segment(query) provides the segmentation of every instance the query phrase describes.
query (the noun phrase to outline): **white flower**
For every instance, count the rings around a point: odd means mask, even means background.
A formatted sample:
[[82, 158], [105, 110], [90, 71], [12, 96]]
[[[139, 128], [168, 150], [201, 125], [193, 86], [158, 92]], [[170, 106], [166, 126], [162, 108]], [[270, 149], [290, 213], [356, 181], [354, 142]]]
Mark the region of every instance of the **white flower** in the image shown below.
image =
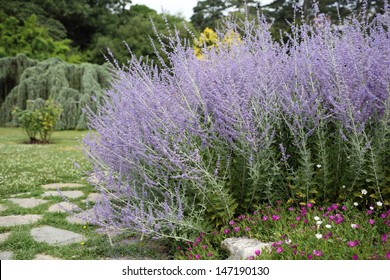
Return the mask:
[[374, 207], [370, 206], [370, 210], [374, 210]]
[[364, 195], [368, 194], [367, 193], [367, 191], [368, 190], [365, 189], [361, 190], [361, 193]]
[[347, 187], [344, 185], [341, 187], [344, 189]]
[[330, 227], [331, 229], [331, 225], [327, 224], [325, 227], [329, 229]]
[[316, 216], [313, 218], [317, 221], [319, 221], [321, 219], [317, 216]]
[[317, 225], [320, 225], [324, 222], [321, 221], [317, 221]]
[[286, 239], [285, 242], [286, 244], [290, 244], [292, 241], [290, 239]]
[[358, 206], [358, 203], [356, 202], [354, 202], [354, 206]]
[[316, 165], [317, 168], [321, 168], [321, 165], [319, 164]]
[[354, 230], [355, 229], [359, 227], [357, 224], [351, 224], [351, 226]]
[[382, 202], [378, 201], [376, 204], [379, 206], [382, 206], [383, 205]]
[[317, 239], [321, 239], [323, 237], [322, 234], [316, 234]]

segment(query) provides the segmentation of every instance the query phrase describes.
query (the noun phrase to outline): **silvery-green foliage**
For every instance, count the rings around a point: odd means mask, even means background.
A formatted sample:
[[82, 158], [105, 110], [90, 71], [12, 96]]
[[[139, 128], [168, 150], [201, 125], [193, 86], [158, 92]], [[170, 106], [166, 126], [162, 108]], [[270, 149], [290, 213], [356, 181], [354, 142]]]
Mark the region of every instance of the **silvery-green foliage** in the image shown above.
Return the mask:
[[389, 204], [389, 192], [385, 177], [389, 177], [388, 146], [380, 145], [379, 136], [388, 142], [388, 111], [390, 80], [390, 55], [389, 8], [369, 24], [353, 18], [334, 26], [324, 18], [321, 26], [292, 26], [293, 33], [286, 44], [275, 42], [271, 37], [267, 23], [260, 16], [257, 21], [236, 25], [230, 22], [220, 36], [232, 30], [241, 34], [242, 42], [227, 47], [222, 44], [213, 49], [205, 50], [203, 58], [197, 59], [192, 48], [181, 41], [179, 34], [172, 34], [169, 45], [165, 49], [171, 62], [160, 70], [131, 55], [128, 66], [116, 66], [111, 89], [107, 91], [104, 105], [99, 106], [97, 114], [89, 110], [91, 134], [84, 140], [84, 150], [94, 167], [97, 180], [96, 187], [103, 192], [103, 202], [95, 207], [100, 225], [121, 230], [134, 230], [157, 237], [168, 237], [186, 239], [197, 231], [207, 231], [210, 227], [222, 224], [238, 213], [252, 210], [261, 203], [284, 199], [294, 202], [325, 201], [346, 198], [340, 187], [346, 184], [349, 195], [363, 187], [370, 191], [371, 197]]

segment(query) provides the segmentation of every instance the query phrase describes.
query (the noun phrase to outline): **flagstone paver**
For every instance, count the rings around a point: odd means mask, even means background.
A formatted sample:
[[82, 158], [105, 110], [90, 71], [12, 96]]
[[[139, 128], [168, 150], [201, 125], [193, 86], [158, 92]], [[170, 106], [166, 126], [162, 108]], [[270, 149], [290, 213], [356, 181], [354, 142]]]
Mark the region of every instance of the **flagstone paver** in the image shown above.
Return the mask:
[[42, 188], [47, 189], [54, 189], [71, 188], [77, 188], [84, 187], [84, 185], [76, 183], [53, 183], [51, 184], [46, 184], [41, 186]]
[[34, 223], [42, 219], [42, 215], [12, 215], [8, 216], [4, 216], [0, 217], [0, 226], [6, 227], [13, 226], [29, 224]]
[[47, 191], [41, 195], [43, 196], [41, 197], [59, 196], [64, 196], [71, 199], [76, 199], [81, 197], [85, 195], [84, 194], [82, 191], [75, 190], [77, 191], [60, 191], [62, 192], [54, 191]]
[[3, 251], [1, 252], [0, 253], [0, 260], [11, 260], [13, 256], [13, 252], [9, 251]]
[[34, 240], [41, 242], [47, 243], [51, 245], [62, 246], [80, 242], [85, 241], [85, 238], [80, 234], [73, 232], [48, 226], [43, 226], [41, 227], [35, 228], [31, 230], [31, 234]]
[[77, 206], [71, 203], [67, 202], [59, 202], [61, 203], [53, 204], [53, 205], [49, 207], [48, 212], [56, 212], [65, 213], [70, 211], [75, 212], [79, 211], [78, 210]]
[[7, 208], [5, 205], [0, 204], [0, 212], [5, 211]]
[[63, 260], [60, 258], [54, 257], [49, 255], [43, 254], [39, 254], [35, 255], [35, 256], [33, 260]]
[[100, 201], [102, 198], [102, 194], [100, 193], [90, 193], [87, 198], [86, 201], [95, 203]]
[[1, 243], [7, 240], [8, 238], [11, 234], [11, 232], [8, 232], [0, 234], [0, 243]]
[[94, 220], [95, 216], [94, 210], [93, 209], [89, 209], [89, 210], [73, 215], [66, 217], [66, 219], [69, 223], [74, 224], [78, 224], [83, 225], [87, 224], [93, 220]]
[[11, 198], [8, 200], [24, 208], [33, 208], [40, 205], [49, 202], [46, 200], [34, 198]]

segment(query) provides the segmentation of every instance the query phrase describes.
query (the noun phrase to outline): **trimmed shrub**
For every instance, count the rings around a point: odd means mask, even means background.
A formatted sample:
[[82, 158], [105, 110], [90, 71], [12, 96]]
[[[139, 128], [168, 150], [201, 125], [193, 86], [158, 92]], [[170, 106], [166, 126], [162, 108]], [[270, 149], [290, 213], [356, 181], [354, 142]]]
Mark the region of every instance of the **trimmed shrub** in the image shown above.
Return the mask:
[[[81, 64], [69, 64], [57, 58], [53, 58], [40, 62], [29, 63], [32, 62], [24, 56], [20, 56], [15, 58], [8, 58], [0, 59], [0, 64], [15, 70], [8, 71], [2, 76], [5, 80], [0, 80], [0, 85], [7, 84], [7, 81], [13, 80], [13, 75], [15, 72], [22, 73], [14, 84], [13, 82], [14, 87], [5, 87], [11, 92], [3, 93], [5, 99], [0, 108], [0, 125], [12, 124], [12, 108], [16, 106], [23, 110], [27, 108], [27, 100], [33, 100], [39, 98], [46, 100], [50, 98], [55, 102], [60, 104], [63, 110], [59, 120], [56, 125], [55, 129], [86, 129], [87, 127], [85, 114], [82, 109], [88, 106], [96, 111], [96, 104], [101, 98], [103, 94], [103, 89], [109, 85], [109, 73], [106, 65], [97, 65], [85, 63]], [[19, 67], [19, 61], [23, 62]], [[25, 68], [21, 66], [28, 64]]]
[[[242, 43], [228, 45], [219, 43], [217, 48], [205, 47], [199, 60], [191, 47], [181, 42], [178, 34], [172, 36], [165, 50], [172, 49], [169, 55], [171, 67], [156, 68], [143, 63], [133, 55], [128, 66], [116, 68], [114, 82], [97, 114], [89, 110], [91, 134], [84, 139], [85, 152], [94, 166], [97, 186], [105, 198], [96, 207], [97, 223], [104, 227], [137, 231], [155, 236], [189, 240], [197, 234], [224, 225], [237, 214], [253, 211], [260, 204], [283, 200], [291, 204], [325, 203], [339, 201], [355, 195], [359, 197], [363, 188], [367, 191], [367, 196], [361, 197], [363, 205], [379, 201], [385, 205], [390, 203], [389, 175], [390, 57], [389, 8], [369, 24], [356, 18], [349, 19], [335, 26], [320, 15], [322, 25], [310, 25], [292, 26], [293, 33], [286, 44], [273, 41], [265, 20], [261, 17], [255, 22], [245, 22], [243, 30], [233, 23], [226, 23], [225, 34], [232, 31], [241, 34]], [[215, 42], [223, 42], [224, 32], [218, 32], [219, 38]]]

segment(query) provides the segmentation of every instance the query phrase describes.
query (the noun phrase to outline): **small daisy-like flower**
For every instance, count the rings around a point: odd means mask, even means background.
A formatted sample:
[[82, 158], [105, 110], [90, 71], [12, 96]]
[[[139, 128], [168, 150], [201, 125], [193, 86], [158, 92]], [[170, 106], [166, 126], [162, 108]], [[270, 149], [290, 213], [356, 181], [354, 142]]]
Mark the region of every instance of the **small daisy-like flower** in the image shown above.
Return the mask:
[[331, 225], [327, 224], [325, 227], [329, 229], [330, 227], [331, 229]]
[[319, 227], [323, 222], [322, 221], [317, 221], [316, 223]]
[[367, 190], [366, 189], [362, 189], [361, 191], [362, 195], [366, 195], [367, 194]]
[[316, 216], [315, 215], [314, 220], [319, 221], [320, 219], [320, 217]]
[[321, 168], [322, 167], [321, 164], [317, 164], [316, 166], [317, 168]]
[[279, 253], [283, 252], [283, 248], [282, 247], [278, 247], [276, 250], [278, 254]]
[[317, 234], [315, 235], [317, 239], [320, 239], [324, 236], [321, 234]]
[[357, 224], [351, 224], [351, 227], [354, 229], [358, 229], [360, 226]]
[[319, 257], [323, 256], [323, 252], [319, 250], [314, 250], [313, 253], [313, 255]]
[[292, 241], [290, 239], [286, 239], [285, 242], [287, 244], [291, 244]]
[[342, 185], [342, 188], [345, 189], [347, 187], [344, 185]]
[[378, 201], [376, 204], [378, 205], [376, 206], [382, 206], [383, 205], [382, 202]]
[[357, 240], [353, 240], [355, 241], [348, 241], [347, 244], [349, 247], [354, 247], [358, 245], [359, 245], [359, 241]]
[[276, 221], [280, 219], [280, 216], [276, 215], [272, 215], [272, 220]]
[[374, 210], [374, 207], [372, 206], [368, 207], [371, 209], [369, 210]]
[[353, 206], [358, 206], [358, 203], [356, 202], [352, 203], [355, 205]]
[[227, 234], [229, 233], [229, 229], [224, 229], [224, 233]]

